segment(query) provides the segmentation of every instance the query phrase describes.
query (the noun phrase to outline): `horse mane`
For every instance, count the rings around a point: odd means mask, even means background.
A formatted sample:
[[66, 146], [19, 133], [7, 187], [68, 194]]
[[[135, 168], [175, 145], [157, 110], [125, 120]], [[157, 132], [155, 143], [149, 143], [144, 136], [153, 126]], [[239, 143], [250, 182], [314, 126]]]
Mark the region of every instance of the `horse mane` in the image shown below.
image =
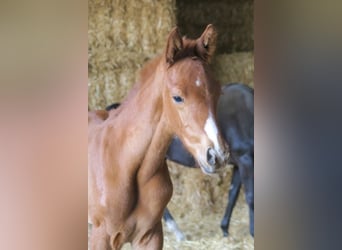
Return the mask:
[[197, 49], [197, 40], [189, 39], [184, 36], [182, 39], [183, 43], [183, 49], [182, 49], [175, 54], [174, 62], [171, 66], [177, 62], [185, 58], [191, 58], [194, 60], [201, 59], [204, 61], [205, 58], [202, 58]]
[[162, 55], [157, 56], [157, 57], [150, 60], [146, 62], [141, 70], [140, 69], [139, 75], [138, 82], [143, 83], [147, 81], [154, 73], [158, 65], [163, 57], [162, 56]]

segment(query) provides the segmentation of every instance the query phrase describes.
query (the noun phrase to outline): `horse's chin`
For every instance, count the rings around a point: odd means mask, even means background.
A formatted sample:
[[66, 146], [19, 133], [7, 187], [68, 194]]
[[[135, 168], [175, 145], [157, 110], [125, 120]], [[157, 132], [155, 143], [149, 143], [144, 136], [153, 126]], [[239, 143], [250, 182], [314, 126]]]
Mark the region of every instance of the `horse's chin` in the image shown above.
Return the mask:
[[217, 171], [217, 169], [216, 168], [206, 164], [203, 164], [199, 163], [199, 166], [202, 172], [207, 175], [211, 175], [216, 173]]
[[215, 167], [208, 165], [210, 164], [205, 164], [198, 162], [197, 161], [196, 167], [199, 167], [204, 174], [208, 175], [219, 174], [228, 170], [231, 166], [227, 165], [229, 164], [224, 164], [220, 167]]

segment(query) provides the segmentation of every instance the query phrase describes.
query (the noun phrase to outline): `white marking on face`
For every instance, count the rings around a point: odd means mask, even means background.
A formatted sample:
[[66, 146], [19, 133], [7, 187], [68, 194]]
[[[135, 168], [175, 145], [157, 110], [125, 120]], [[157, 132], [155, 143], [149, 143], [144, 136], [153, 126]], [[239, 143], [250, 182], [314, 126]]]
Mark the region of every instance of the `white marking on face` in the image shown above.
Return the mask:
[[213, 143], [216, 151], [220, 152], [221, 151], [219, 146], [218, 139], [218, 131], [217, 127], [215, 123], [215, 121], [211, 112], [210, 110], [209, 113], [209, 114], [205, 124], [204, 129], [207, 134], [207, 135], [209, 138]]
[[199, 78], [197, 78], [196, 82], [195, 80], [196, 86], [200, 86], [201, 84], [201, 82]]

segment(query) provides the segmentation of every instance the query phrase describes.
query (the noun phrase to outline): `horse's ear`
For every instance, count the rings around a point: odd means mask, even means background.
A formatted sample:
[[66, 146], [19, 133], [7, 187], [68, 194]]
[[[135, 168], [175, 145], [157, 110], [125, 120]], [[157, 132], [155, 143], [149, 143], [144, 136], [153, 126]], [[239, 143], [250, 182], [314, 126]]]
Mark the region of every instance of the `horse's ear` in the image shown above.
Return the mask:
[[182, 38], [177, 27], [175, 27], [170, 33], [168, 39], [166, 49], [165, 59], [168, 64], [172, 64], [174, 61], [175, 56], [177, 53], [178, 52], [183, 49], [183, 45]]
[[212, 57], [215, 52], [216, 48], [217, 34], [216, 30], [212, 24], [209, 24], [204, 31], [201, 36], [197, 40], [197, 45], [196, 47], [198, 55], [203, 59], [209, 63]]

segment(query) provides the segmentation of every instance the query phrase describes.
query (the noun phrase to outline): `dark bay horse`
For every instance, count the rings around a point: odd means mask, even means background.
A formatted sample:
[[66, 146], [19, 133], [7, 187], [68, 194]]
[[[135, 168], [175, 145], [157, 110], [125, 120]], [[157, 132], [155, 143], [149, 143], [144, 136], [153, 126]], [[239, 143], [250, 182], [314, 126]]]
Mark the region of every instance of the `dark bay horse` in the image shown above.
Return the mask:
[[93, 225], [91, 239], [91, 250], [120, 249], [124, 243], [130, 242], [134, 249], [162, 249], [163, 243], [163, 235], [161, 221], [164, 210], [172, 195], [172, 185], [165, 159], [165, 155], [171, 141], [174, 136], [180, 139], [188, 151], [193, 155], [204, 173], [214, 173], [220, 167], [226, 164], [229, 152], [216, 124], [216, 113], [217, 103], [220, 93], [220, 85], [214, 78], [208, 65], [216, 47], [216, 31], [212, 25], [208, 25], [202, 35], [196, 40], [181, 38], [177, 28], [173, 29], [169, 35], [164, 54], [146, 64], [140, 74], [140, 78], [119, 107], [108, 112], [104, 110], [96, 111], [90, 111], [88, 115], [88, 212], [89, 218]]
[[[230, 153], [231, 157], [229, 162], [234, 165], [231, 183], [229, 191], [228, 201], [224, 216], [221, 222], [221, 226], [224, 236], [228, 236], [228, 229], [231, 216], [234, 207], [236, 203], [242, 182], [245, 187], [245, 193], [246, 201], [249, 207], [250, 221], [250, 233], [254, 237], [254, 93], [253, 89], [243, 84], [234, 83], [222, 85], [222, 94], [220, 97], [217, 112], [219, 129], [220, 128], [224, 138], [229, 145]], [[191, 154], [185, 148], [181, 141], [177, 138], [173, 138], [165, 157], [170, 160], [188, 167], [197, 167], [197, 163]], [[175, 233], [177, 239], [181, 240], [185, 238], [184, 234], [179, 229], [170, 211], [166, 208], [163, 217], [168, 228]], [[105, 108], [108, 110], [118, 107], [120, 104], [116, 103]]]

